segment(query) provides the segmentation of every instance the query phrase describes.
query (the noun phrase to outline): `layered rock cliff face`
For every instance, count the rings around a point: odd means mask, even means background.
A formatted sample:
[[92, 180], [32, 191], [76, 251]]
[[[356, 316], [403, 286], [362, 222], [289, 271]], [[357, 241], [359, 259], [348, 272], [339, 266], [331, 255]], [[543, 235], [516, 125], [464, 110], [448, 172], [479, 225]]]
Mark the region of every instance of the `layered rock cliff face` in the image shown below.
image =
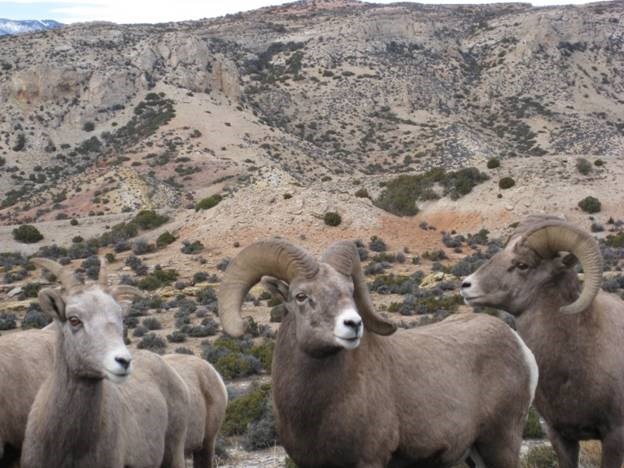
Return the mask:
[[[132, 165], [139, 175], [172, 188], [191, 199], [206, 188], [207, 180], [250, 174], [258, 165], [279, 168], [304, 184], [326, 176], [363, 176], [425, 170], [432, 167], [459, 168], [485, 157], [513, 158], [584, 154], [614, 159], [624, 148], [624, 7], [620, 1], [576, 7], [534, 8], [524, 3], [472, 6], [378, 5], [339, 0], [306, 1], [208, 20], [152, 25], [79, 24], [37, 34], [0, 38], [0, 97], [4, 106], [0, 121], [0, 155], [5, 162], [0, 171], [5, 219], [18, 219], [9, 209], [29, 194], [48, 192], [72, 177]], [[150, 92], [169, 102], [167, 118], [155, 118], [146, 99]]]

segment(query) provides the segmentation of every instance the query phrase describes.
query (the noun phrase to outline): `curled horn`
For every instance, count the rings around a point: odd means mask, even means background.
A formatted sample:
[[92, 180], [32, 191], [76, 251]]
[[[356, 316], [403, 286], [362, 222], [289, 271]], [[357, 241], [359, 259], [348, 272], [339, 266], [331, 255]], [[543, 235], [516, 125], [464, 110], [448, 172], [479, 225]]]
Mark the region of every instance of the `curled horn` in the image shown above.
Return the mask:
[[83, 286], [82, 284], [70, 269], [63, 266], [55, 261], [45, 258], [35, 257], [30, 260], [36, 265], [45, 268], [55, 275], [65, 290], [69, 292]]
[[240, 312], [243, 300], [249, 289], [265, 275], [273, 276], [289, 283], [296, 277], [312, 278], [318, 273], [319, 267], [317, 261], [305, 251], [283, 240], [276, 239], [256, 242], [243, 249], [230, 263], [225, 273], [218, 292], [219, 312], [221, 323], [226, 333], [235, 337], [243, 336], [247, 326], [241, 317]]
[[144, 292], [137, 288], [133, 286], [121, 284], [114, 287], [110, 290], [110, 293], [117, 302], [127, 299], [133, 299], [137, 297], [140, 298], [145, 298]]
[[367, 285], [363, 274], [357, 249], [355, 243], [350, 241], [339, 241], [332, 244], [322, 255], [321, 261], [330, 265], [337, 271], [342, 274], [352, 278], [354, 285], [354, 297], [358, 311], [362, 316], [365, 327], [369, 330], [380, 335], [390, 335], [396, 331], [396, 325], [378, 314], [375, 310], [370, 298]]
[[522, 236], [524, 243], [545, 258], [551, 258], [561, 251], [567, 251], [576, 256], [586, 275], [581, 293], [573, 303], [561, 307], [560, 312], [567, 314], [575, 314], [587, 309], [598, 292], [602, 281], [603, 264], [600, 249], [597, 243], [591, 235], [563, 221], [549, 220], [531, 229]]
[[105, 290], [110, 292], [111, 295], [117, 302], [128, 299], [133, 300], [135, 297], [144, 298], [145, 294], [139, 289], [133, 286], [121, 284], [113, 287], [114, 288], [109, 288], [108, 282], [109, 274], [107, 261], [104, 256], [99, 256], [100, 268], [98, 279], [99, 285]]

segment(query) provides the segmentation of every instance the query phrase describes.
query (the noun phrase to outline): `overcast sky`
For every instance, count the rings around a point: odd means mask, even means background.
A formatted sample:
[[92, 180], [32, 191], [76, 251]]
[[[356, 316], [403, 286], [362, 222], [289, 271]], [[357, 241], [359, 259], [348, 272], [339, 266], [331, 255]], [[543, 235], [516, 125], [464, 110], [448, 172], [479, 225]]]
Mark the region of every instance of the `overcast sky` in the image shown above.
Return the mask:
[[[0, 0], [0, 18], [15, 19], [52, 19], [65, 23], [100, 20], [121, 23], [159, 22], [174, 21], [212, 17], [283, 3], [279, 0], [137, 0], [70, 0], [66, 1], [36, 0], [14, 0], [8, 1]], [[534, 0], [530, 3], [537, 6], [564, 4], [582, 4], [590, 2], [579, 0]], [[455, 0], [422, 0], [418, 3], [428, 3], [439, 4], [443, 3], [460, 4], [491, 3], [495, 2], [476, 0], [469, 1]], [[392, 3], [392, 0], [378, 0], [374, 3]]]

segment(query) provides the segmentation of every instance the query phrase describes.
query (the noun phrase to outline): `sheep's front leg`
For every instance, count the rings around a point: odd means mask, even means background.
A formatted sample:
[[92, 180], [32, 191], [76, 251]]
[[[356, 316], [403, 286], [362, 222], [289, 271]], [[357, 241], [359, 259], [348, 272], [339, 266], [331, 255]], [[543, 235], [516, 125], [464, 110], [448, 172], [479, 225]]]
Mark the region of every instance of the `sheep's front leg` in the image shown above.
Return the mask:
[[624, 462], [624, 428], [618, 428], [608, 433], [606, 437], [603, 438], [602, 443], [602, 455], [601, 468], [620, 468]]

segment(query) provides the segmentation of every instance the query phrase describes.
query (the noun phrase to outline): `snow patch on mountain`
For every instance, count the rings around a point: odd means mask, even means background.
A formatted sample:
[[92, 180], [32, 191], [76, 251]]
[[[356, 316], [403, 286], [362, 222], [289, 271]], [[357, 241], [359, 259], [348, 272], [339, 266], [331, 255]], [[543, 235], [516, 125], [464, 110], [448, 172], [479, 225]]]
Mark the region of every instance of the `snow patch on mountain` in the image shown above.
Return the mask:
[[0, 36], [5, 35], [21, 34], [45, 30], [59, 28], [63, 26], [63, 24], [56, 21], [47, 19], [45, 20], [13, 20], [0, 18]]

